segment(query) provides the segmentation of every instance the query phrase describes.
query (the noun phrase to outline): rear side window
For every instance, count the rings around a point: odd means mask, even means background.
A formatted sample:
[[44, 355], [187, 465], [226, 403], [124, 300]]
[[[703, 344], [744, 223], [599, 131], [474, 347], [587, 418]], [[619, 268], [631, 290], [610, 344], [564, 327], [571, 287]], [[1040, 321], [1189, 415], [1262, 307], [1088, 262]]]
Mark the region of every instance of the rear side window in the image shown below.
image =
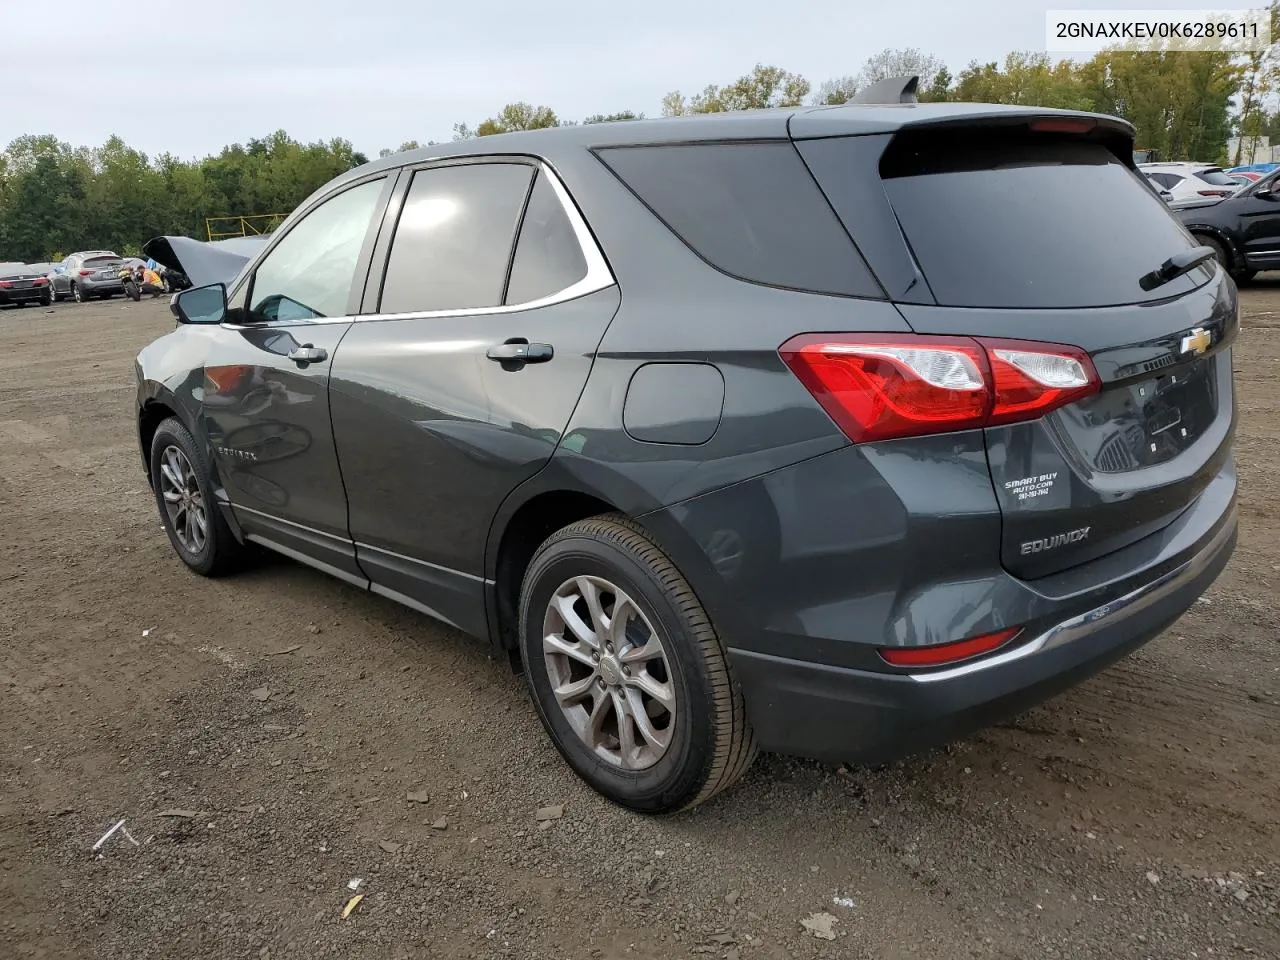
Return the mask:
[[597, 152], [601, 160], [691, 249], [718, 270], [743, 280], [790, 289], [857, 297], [883, 297], [882, 291], [790, 142], [752, 142], [748, 143], [673, 145], [607, 148]]
[[398, 221], [386, 270], [379, 308], [380, 313], [424, 312], [492, 307], [501, 305], [519, 217], [529, 193], [534, 168], [523, 164], [484, 163], [432, 168], [415, 173]]
[[1197, 178], [1209, 184], [1221, 186], [1233, 186], [1237, 185], [1237, 181], [1228, 176], [1220, 169], [1199, 171], [1196, 175]]
[[1057, 137], [971, 132], [946, 136], [898, 135], [880, 160], [881, 181], [905, 236], [939, 305], [1006, 308], [1070, 308], [1128, 304], [1176, 296], [1206, 282], [1211, 272], [1203, 268], [1149, 292], [1141, 289], [1139, 279], [1174, 254], [1194, 244], [1160, 199], [1142, 186], [1136, 175], [1102, 144]]
[[521, 224], [505, 302], [510, 305], [527, 303], [566, 289], [583, 278], [587, 272], [587, 264], [569, 218], [545, 173], [539, 172]]

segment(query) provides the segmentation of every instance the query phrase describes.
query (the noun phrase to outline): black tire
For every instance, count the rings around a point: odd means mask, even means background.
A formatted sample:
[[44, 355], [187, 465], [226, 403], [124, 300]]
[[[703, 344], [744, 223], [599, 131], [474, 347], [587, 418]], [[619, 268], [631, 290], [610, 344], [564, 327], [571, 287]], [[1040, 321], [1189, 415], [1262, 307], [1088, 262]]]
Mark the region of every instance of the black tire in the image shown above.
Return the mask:
[[43, 297], [40, 301], [41, 306], [46, 308], [52, 306], [54, 299], [51, 294]]
[[[160, 519], [177, 554], [190, 569], [203, 576], [214, 577], [232, 572], [242, 565], [247, 551], [230, 530], [214, 497], [210, 470], [205, 455], [185, 426], [176, 418], [169, 418], [160, 424], [153, 438], [150, 454], [150, 465], [152, 485]], [[171, 519], [164, 497], [162, 465], [170, 448], [176, 448], [186, 460], [203, 503], [206, 523], [204, 543], [197, 549], [183, 541]]]
[[[647, 814], [667, 813], [693, 807], [729, 787], [749, 768], [757, 749], [740, 688], [734, 682], [723, 645], [695, 593], [670, 560], [637, 524], [622, 515], [608, 515], [577, 522], [553, 534], [536, 552], [525, 575], [520, 598], [520, 645], [531, 695], [544, 726], [565, 760], [593, 789], [622, 806]], [[647, 768], [628, 770], [601, 757], [574, 729], [555, 696], [543, 645], [544, 617], [557, 590], [578, 576], [604, 579], [628, 595], [659, 638], [669, 668], [668, 681], [674, 693], [669, 742], [659, 759]]]
[[1225, 271], [1235, 280], [1238, 285], [1246, 283], [1253, 278], [1255, 271], [1238, 269], [1224, 244], [1216, 238], [1201, 234], [1195, 234], [1195, 239], [1214, 250], [1215, 258]]
[[78, 284], [72, 281], [70, 285], [70, 291], [73, 300], [78, 303], [85, 303], [85, 298], [82, 289]]

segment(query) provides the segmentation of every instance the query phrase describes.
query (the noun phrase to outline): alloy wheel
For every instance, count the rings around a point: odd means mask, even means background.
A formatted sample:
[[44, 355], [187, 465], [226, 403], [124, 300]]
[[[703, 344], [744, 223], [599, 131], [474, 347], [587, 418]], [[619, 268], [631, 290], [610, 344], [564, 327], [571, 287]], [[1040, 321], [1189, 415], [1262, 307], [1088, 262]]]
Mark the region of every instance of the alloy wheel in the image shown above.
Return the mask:
[[74, 282], [71, 283], [71, 292], [74, 300], [79, 303], [84, 303], [84, 298], [82, 290], [80, 286]]
[[543, 627], [543, 654], [553, 694], [568, 722], [580, 739], [601, 759], [626, 771], [644, 770], [656, 764], [670, 748], [675, 727], [675, 688], [663, 640], [636, 603], [618, 586], [597, 576], [578, 576], [562, 584], [549, 600]]
[[207, 544], [209, 527], [205, 502], [194, 471], [185, 453], [178, 446], [170, 445], [165, 448], [161, 455], [160, 468], [160, 482], [161, 492], [170, 527], [183, 548], [193, 554], [200, 554]]

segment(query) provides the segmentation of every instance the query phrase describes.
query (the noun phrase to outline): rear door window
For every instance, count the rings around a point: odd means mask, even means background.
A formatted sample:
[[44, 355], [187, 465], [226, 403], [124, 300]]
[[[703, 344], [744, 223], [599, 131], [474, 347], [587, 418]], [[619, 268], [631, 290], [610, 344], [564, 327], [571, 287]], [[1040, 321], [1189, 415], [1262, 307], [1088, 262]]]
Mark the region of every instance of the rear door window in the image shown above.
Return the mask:
[[379, 313], [410, 313], [500, 307], [520, 216], [529, 193], [534, 167], [519, 163], [478, 163], [432, 168], [415, 172], [398, 221], [387, 264], [379, 306]]
[[720, 271], [743, 280], [797, 290], [857, 297], [883, 297], [882, 291], [790, 141], [676, 145], [605, 148], [596, 153], [622, 182], [700, 257]]
[[554, 189], [545, 173], [539, 171], [521, 223], [505, 300], [508, 305], [528, 303], [566, 289], [587, 275], [587, 264], [572, 225]]
[[1194, 243], [1159, 198], [1143, 186], [1137, 175], [1101, 144], [1059, 136], [967, 131], [950, 134], [900, 133], [890, 144], [879, 162], [882, 184], [906, 238], [938, 303], [945, 306], [1011, 308], [1072, 308], [1117, 305], [1169, 298], [1206, 282], [1212, 273], [1207, 266], [1150, 291], [1141, 290], [1140, 278]]

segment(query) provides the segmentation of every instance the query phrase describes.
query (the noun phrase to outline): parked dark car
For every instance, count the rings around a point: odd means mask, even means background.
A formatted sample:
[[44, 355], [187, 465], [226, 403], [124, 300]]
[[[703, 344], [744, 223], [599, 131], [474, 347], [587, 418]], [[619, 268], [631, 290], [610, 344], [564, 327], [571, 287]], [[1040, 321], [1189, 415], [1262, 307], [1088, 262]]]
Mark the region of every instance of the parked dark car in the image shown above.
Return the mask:
[[1133, 169], [1133, 128], [1116, 118], [1033, 108], [895, 102], [855, 104], [558, 128], [450, 143], [387, 158], [346, 173], [306, 200], [230, 283], [196, 287], [173, 298], [179, 325], [137, 356], [137, 411], [142, 460], [175, 551], [192, 570], [209, 576], [235, 570], [250, 543], [268, 547], [486, 639], [524, 669], [540, 719], [568, 763], [594, 788], [629, 808], [656, 813], [693, 805], [730, 785], [761, 748], [829, 760], [880, 761], [951, 738], [1050, 696], [1129, 653], [1178, 618], [1223, 570], [1237, 538], [1231, 345], [1239, 328], [1236, 288]]
[[1232, 196], [1209, 204], [1177, 209], [1175, 213], [1197, 241], [1213, 249], [1220, 264], [1240, 282], [1250, 280], [1257, 271], [1280, 269], [1280, 170], [1276, 170]]
[[24, 263], [0, 263], [0, 305], [24, 306], [28, 304], [37, 303], [47, 306], [51, 303], [50, 287], [46, 277]]

